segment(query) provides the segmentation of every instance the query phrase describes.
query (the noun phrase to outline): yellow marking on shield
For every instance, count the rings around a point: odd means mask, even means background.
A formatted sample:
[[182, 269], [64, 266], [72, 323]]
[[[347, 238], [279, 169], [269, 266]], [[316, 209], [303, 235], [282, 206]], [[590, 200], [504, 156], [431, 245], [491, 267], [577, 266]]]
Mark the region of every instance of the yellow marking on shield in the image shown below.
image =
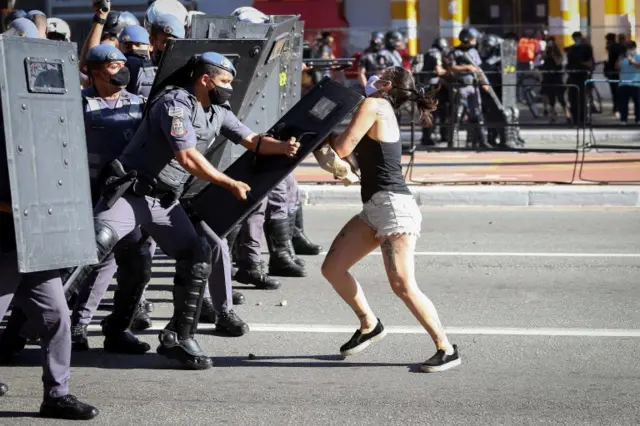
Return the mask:
[[282, 87], [286, 85], [287, 81], [287, 73], [285, 72], [281, 72], [279, 76], [280, 87]]

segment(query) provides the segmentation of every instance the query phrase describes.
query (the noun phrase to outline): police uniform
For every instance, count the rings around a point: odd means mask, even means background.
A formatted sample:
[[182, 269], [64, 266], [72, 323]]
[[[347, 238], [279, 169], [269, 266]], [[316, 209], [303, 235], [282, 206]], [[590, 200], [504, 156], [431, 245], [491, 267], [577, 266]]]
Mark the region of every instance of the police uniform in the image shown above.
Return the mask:
[[[117, 99], [109, 100], [100, 97], [95, 86], [83, 90], [84, 118], [93, 202], [95, 206], [100, 195], [104, 172], [109, 164], [120, 156], [140, 125], [145, 104], [143, 99], [122, 89]], [[142, 243], [143, 235], [140, 229], [136, 229], [107, 256], [103, 266], [94, 271], [94, 276], [80, 289], [72, 315], [72, 330], [73, 350], [88, 350], [87, 329], [114, 275], [118, 272], [118, 292], [127, 291], [120, 286], [136, 288], [148, 284], [147, 274], [132, 274], [128, 271], [143, 265], [150, 268], [150, 259], [155, 251], [156, 244], [151, 238]], [[124, 347], [128, 348], [125, 353], [143, 353], [151, 348], [147, 345], [124, 336], [126, 342], [133, 340], [132, 345], [123, 344], [123, 335], [118, 331], [110, 335], [107, 328], [104, 346], [107, 351], [122, 352]], [[117, 48], [107, 44], [101, 44], [88, 51], [87, 62], [98, 63], [127, 60]], [[141, 276], [144, 282], [130, 282]]]
[[[0, 275], [0, 319], [4, 316], [12, 300], [36, 326], [40, 336], [43, 367], [44, 400], [40, 409], [41, 416], [56, 418], [77, 419], [91, 419], [98, 415], [98, 409], [79, 401], [69, 393], [68, 383], [70, 376], [71, 344], [71, 335], [69, 325], [69, 314], [58, 270], [27, 273], [19, 273], [16, 248], [14, 221], [11, 211], [11, 195], [8, 168], [4, 160], [6, 148], [4, 131], [0, 135]], [[9, 30], [5, 35], [16, 35], [39, 39], [38, 30], [31, 21], [21, 18], [12, 22]], [[7, 389], [5, 385], [0, 385], [0, 394], [6, 393]]]
[[[151, 62], [147, 62], [140, 67], [136, 79], [136, 90], [133, 92], [141, 96], [148, 97], [150, 93], [160, 60], [162, 55], [162, 51], [153, 51], [151, 58]], [[156, 28], [161, 30], [168, 36], [181, 39], [185, 38], [185, 29], [183, 23], [178, 20], [178, 18], [172, 15], [163, 14], [158, 16], [157, 20], [153, 23], [152, 28]]]
[[[241, 123], [227, 106], [213, 105], [205, 110], [189, 90], [181, 87], [168, 87], [159, 93], [148, 107], [146, 118], [120, 158], [125, 170], [136, 175], [132, 186], [123, 196], [114, 200], [111, 208], [104, 202], [100, 202], [96, 210], [97, 221], [113, 232], [116, 241], [140, 226], [154, 238], [165, 253], [176, 260], [176, 272], [174, 280], [174, 315], [167, 327], [160, 333], [158, 353], [179, 360], [189, 368], [202, 369], [211, 367], [211, 360], [205, 356], [194, 337], [211, 266], [211, 248], [206, 239], [199, 237], [189, 217], [178, 200], [190, 175], [175, 159], [175, 151], [194, 148], [202, 153], [208, 149], [220, 133], [233, 142], [239, 143], [253, 132]], [[227, 70], [235, 75], [235, 70], [230, 62], [221, 55], [209, 52], [202, 55], [199, 60]], [[120, 300], [114, 298], [114, 314]], [[127, 325], [121, 322], [120, 327]]]
[[[487, 79], [499, 100], [502, 100], [502, 59], [500, 47], [500, 40], [497, 36], [491, 35], [484, 37], [481, 43], [481, 52], [482, 63], [481, 67], [487, 77]], [[494, 102], [490, 95], [484, 91], [481, 91], [483, 109], [489, 122], [498, 123], [504, 120], [503, 113]], [[493, 127], [488, 130], [488, 136], [487, 141], [492, 145], [498, 145], [499, 132], [497, 128]], [[508, 125], [512, 123], [504, 123]]]
[[424, 53], [422, 61], [422, 67], [420, 75], [420, 82], [428, 86], [431, 91], [439, 87], [437, 95], [438, 103], [438, 107], [434, 113], [434, 126], [422, 129], [422, 144], [427, 145], [432, 145], [436, 142], [434, 138], [435, 124], [439, 125], [440, 140], [446, 140], [446, 122], [450, 115], [450, 91], [446, 81], [442, 77], [438, 75], [436, 71], [438, 67], [445, 68], [445, 57], [448, 53], [449, 48], [447, 40], [443, 38], [437, 38], [429, 49]]
[[[126, 60], [126, 65], [130, 72], [131, 78], [128, 85], [126, 86], [126, 90], [131, 93], [137, 93], [138, 83], [138, 77], [141, 69], [147, 67], [153, 67], [149, 54], [148, 48], [150, 43], [149, 34], [145, 28], [140, 26], [132, 25], [125, 28], [120, 35], [119, 40], [121, 44], [130, 43], [141, 44], [147, 47], [142, 51], [131, 50], [124, 53]], [[155, 72], [153, 76], [155, 77]]]
[[[457, 74], [457, 79], [459, 84], [458, 95], [459, 102], [456, 113], [454, 127], [460, 124], [463, 114], [466, 110], [469, 120], [472, 125], [473, 143], [482, 146], [488, 146], [487, 137], [487, 130], [482, 108], [480, 89], [473, 73], [463, 72]], [[480, 55], [476, 48], [468, 45], [464, 43], [455, 48], [450, 55], [449, 61], [450, 65], [471, 65], [481, 66], [482, 62]], [[460, 36], [461, 41], [467, 37], [472, 37], [468, 34], [465, 34], [466, 29], [463, 29]]]

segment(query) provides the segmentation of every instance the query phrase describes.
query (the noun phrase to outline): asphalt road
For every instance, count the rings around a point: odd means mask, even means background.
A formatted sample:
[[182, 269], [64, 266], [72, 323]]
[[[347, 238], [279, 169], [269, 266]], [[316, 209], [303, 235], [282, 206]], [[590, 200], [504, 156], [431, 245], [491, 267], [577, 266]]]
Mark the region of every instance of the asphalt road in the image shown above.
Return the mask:
[[[182, 372], [154, 353], [143, 356], [115, 356], [104, 354], [97, 326], [93, 326], [92, 352], [73, 357], [72, 392], [102, 409], [95, 425], [215, 425], [463, 425], [636, 425], [640, 419], [640, 295], [637, 290], [640, 274], [640, 218], [638, 209], [477, 209], [426, 209], [416, 262], [419, 286], [434, 300], [453, 342], [459, 345], [464, 364], [448, 372], [428, 375], [416, 372], [415, 365], [434, 354], [433, 346], [402, 303], [396, 299], [385, 280], [380, 256], [373, 254], [353, 269], [375, 311], [391, 332], [387, 338], [358, 356], [342, 361], [337, 355], [339, 347], [356, 328], [356, 319], [318, 272], [323, 256], [306, 258], [310, 276], [306, 279], [283, 279], [282, 289], [271, 292], [246, 289], [247, 304], [236, 309], [253, 329], [243, 338], [223, 338], [204, 328], [198, 340], [214, 358], [215, 368], [204, 372]], [[0, 377], [10, 385], [10, 394], [0, 400], [0, 425], [52, 425], [65, 423], [34, 418], [41, 396], [39, 352], [32, 346], [21, 356], [18, 366], [0, 368]], [[355, 209], [307, 207], [308, 234], [327, 247], [343, 223], [356, 213]], [[149, 297], [156, 303], [155, 328], [161, 328], [170, 315], [171, 261], [159, 255]], [[156, 348], [158, 331], [150, 331], [142, 337]]]

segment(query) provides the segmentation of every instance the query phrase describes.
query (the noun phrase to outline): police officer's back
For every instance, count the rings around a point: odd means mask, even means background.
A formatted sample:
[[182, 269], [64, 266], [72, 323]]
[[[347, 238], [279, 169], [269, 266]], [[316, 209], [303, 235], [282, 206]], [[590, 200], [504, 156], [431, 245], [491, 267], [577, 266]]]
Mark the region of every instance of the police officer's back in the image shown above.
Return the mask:
[[568, 87], [568, 95], [572, 119], [573, 123], [580, 124], [584, 122], [586, 114], [586, 93], [585, 82], [589, 77], [593, 69], [594, 65], [593, 49], [580, 32], [576, 32], [571, 36], [574, 40], [574, 44], [566, 49], [567, 61], [566, 68], [568, 72], [567, 84], [571, 86]]

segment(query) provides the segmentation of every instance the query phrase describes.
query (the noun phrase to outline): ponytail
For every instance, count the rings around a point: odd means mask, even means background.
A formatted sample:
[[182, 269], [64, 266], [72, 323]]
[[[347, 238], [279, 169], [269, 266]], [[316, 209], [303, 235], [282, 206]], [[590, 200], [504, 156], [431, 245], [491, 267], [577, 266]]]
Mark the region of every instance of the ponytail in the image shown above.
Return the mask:
[[438, 102], [436, 96], [440, 89], [440, 85], [435, 89], [428, 92], [423, 88], [416, 89], [413, 99], [420, 113], [420, 117], [423, 128], [429, 128], [433, 126], [433, 118], [432, 113], [437, 110]]

